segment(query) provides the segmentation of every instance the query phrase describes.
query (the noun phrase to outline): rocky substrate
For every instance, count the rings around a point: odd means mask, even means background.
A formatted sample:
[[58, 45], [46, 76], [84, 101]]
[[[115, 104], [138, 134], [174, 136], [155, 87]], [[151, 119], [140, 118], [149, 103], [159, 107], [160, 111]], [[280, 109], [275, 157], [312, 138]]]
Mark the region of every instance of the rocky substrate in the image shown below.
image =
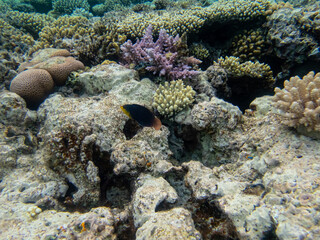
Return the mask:
[[140, 128], [121, 112], [120, 105], [126, 103], [150, 105], [157, 86], [148, 79], [139, 80], [135, 72], [114, 64], [98, 66], [91, 70], [80, 74], [73, 81], [83, 89], [81, 96], [68, 96], [62, 91], [54, 93], [35, 111], [28, 110], [23, 99], [3, 89], [0, 94], [0, 178], [0, 239], [205, 239], [320, 239], [319, 223], [320, 187], [320, 142], [299, 134], [294, 130], [283, 125], [268, 96], [256, 99], [251, 105], [252, 109], [243, 114], [233, 105], [214, 97], [206, 101], [199, 101], [162, 126], [158, 132], [152, 128]]

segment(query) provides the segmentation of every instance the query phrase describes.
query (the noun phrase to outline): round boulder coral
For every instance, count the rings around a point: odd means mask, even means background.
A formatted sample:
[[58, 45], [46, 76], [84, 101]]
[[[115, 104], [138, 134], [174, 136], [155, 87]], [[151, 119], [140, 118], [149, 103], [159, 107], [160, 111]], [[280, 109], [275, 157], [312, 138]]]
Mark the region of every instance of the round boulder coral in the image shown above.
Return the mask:
[[35, 107], [39, 105], [52, 91], [54, 87], [54, 82], [51, 76], [48, 71], [41, 69], [31, 69], [24, 71], [17, 75], [11, 82], [10, 87], [10, 91], [11, 91], [21, 96], [26, 102], [29, 107]]
[[43, 69], [49, 72], [53, 79], [56, 85], [60, 86], [64, 85], [67, 80], [70, 73], [85, 68], [82, 62], [79, 61], [72, 57], [66, 57], [59, 56], [55, 57], [52, 57], [43, 62], [40, 63], [33, 66], [33, 68], [42, 69]]

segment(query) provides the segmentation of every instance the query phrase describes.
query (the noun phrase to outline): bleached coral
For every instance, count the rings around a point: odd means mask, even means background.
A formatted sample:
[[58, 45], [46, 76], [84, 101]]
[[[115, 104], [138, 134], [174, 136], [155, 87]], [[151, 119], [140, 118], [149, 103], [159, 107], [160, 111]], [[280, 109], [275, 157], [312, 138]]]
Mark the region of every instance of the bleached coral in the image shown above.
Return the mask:
[[302, 126], [303, 126], [309, 131], [315, 130], [316, 131], [320, 131], [320, 73], [310, 72], [302, 78], [295, 76], [284, 82], [284, 89], [275, 88], [275, 95], [273, 99], [276, 107], [277, 107], [283, 111], [284, 121], [285, 124], [296, 128]]
[[154, 100], [153, 107], [157, 109], [160, 114], [167, 117], [170, 117], [182, 110], [194, 101], [194, 97], [195, 93], [191, 86], [184, 86], [183, 80], [178, 80], [176, 81], [172, 81], [169, 83], [166, 81], [164, 85], [160, 85], [156, 92], [154, 96]]

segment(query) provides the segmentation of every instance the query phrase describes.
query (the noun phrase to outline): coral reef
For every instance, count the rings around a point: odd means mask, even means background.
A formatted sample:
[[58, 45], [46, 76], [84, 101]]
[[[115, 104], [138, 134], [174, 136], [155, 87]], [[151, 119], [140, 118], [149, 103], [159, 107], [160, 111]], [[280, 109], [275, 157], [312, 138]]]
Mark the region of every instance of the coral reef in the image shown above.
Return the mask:
[[106, 23], [102, 20], [91, 22], [86, 17], [80, 16], [62, 16], [47, 26], [43, 28], [39, 34], [39, 40], [32, 50], [33, 52], [39, 49], [51, 47], [67, 49], [76, 57], [81, 61], [88, 65], [100, 63], [107, 57], [118, 55], [120, 51], [120, 45], [125, 42], [126, 38], [125, 35], [121, 35], [115, 31], [115, 23], [109, 24]]
[[187, 33], [196, 33], [203, 27], [206, 25], [213, 25], [230, 21], [245, 21], [257, 19], [265, 17], [270, 3], [269, 1], [261, 0], [252, 0], [248, 1], [242, 0], [237, 0], [229, 1], [224, 0], [215, 2], [208, 7], [207, 8], [195, 7], [186, 10], [172, 11], [165, 11], [160, 14], [153, 12], [145, 14], [133, 13], [125, 17], [118, 25], [118, 30], [120, 34], [125, 34], [130, 38], [142, 37], [146, 28], [151, 24], [156, 34], [162, 29], [166, 30], [169, 34], [173, 35]]
[[109, 91], [116, 86], [127, 82], [131, 80], [138, 80], [138, 75], [136, 71], [128, 69], [123, 66], [116, 64], [110, 63], [112, 64], [105, 65], [101, 64], [94, 67], [89, 70], [91, 71], [84, 72], [80, 74], [76, 79], [76, 84], [80, 84], [85, 92], [90, 95], [94, 95], [108, 92]]
[[60, 86], [64, 85], [71, 72], [84, 69], [84, 65], [79, 61], [76, 60], [72, 57], [67, 57], [71, 54], [66, 50], [54, 49], [44, 49], [35, 53], [35, 57], [28, 62], [23, 63], [18, 67], [19, 74], [11, 81], [10, 88], [11, 91], [16, 93], [25, 99], [29, 108], [37, 108], [42, 101], [52, 92], [55, 85]]
[[87, 0], [53, 0], [52, 3], [53, 11], [60, 14], [70, 14], [77, 8], [82, 8], [86, 10], [89, 10], [90, 6]]
[[[290, 0], [286, 2], [263, 0], [174, 1], [160, 0], [149, 2], [142, 0], [70, 0], [0, 0], [0, 239], [245, 239], [319, 239], [320, 172], [319, 143], [320, 90], [319, 3], [307, 0]], [[141, 126], [122, 112], [120, 105], [137, 104], [150, 108], [153, 104], [156, 115], [161, 115], [162, 127], [158, 130]], [[39, 108], [30, 109], [30, 103], [17, 94], [6, 90], [14, 76], [13, 85], [20, 78], [21, 89], [41, 98]], [[39, 77], [40, 70], [48, 76], [41, 80], [59, 86], [48, 96], [49, 91], [40, 91], [41, 85], [32, 87], [29, 80]], [[83, 69], [86, 64], [85, 71], [71, 72], [75, 68]], [[273, 85], [278, 87], [272, 97]]]
[[314, 48], [318, 45], [316, 41], [313, 36], [309, 34], [301, 28], [298, 19], [301, 19], [300, 13], [301, 9], [281, 8], [268, 17], [268, 21], [266, 23], [266, 27], [268, 28], [267, 39], [272, 45], [273, 53], [278, 57], [288, 62], [295, 63], [303, 63]]
[[191, 69], [202, 61], [192, 57], [188, 57], [186, 53], [187, 49], [184, 49], [186, 44], [178, 35], [174, 38], [168, 35], [165, 30], [160, 30], [158, 39], [154, 42], [152, 35], [152, 26], [150, 25], [146, 30], [145, 34], [142, 39], [134, 44], [133, 45], [130, 39], [121, 46], [123, 63], [130, 68], [131, 64], [134, 67], [142, 68], [155, 74], [171, 79], [188, 78], [199, 73], [195, 70]]
[[1, 45], [1, 49], [4, 49], [16, 52], [20, 52], [28, 51], [28, 50], [34, 43], [34, 39], [30, 34], [26, 34], [19, 30], [15, 28], [11, 25], [7, 23], [4, 19], [0, 18], [0, 32], [1, 36], [0, 41]]
[[203, 61], [209, 58], [210, 57], [210, 53], [209, 51], [203, 44], [199, 43], [193, 43], [190, 48], [189, 50], [190, 54], [191, 55], [200, 60]]
[[217, 62], [214, 63], [225, 69], [228, 75], [229, 76], [235, 78], [247, 77], [255, 79], [261, 79], [261, 80], [260, 84], [265, 86], [268, 87], [272, 86], [274, 82], [273, 74], [271, 68], [266, 64], [257, 62], [247, 61], [243, 63], [240, 63], [240, 59], [236, 57], [227, 57], [223, 58], [219, 58]]
[[179, 112], [189, 105], [194, 101], [195, 92], [191, 86], [185, 86], [182, 80], [172, 81], [170, 83], [166, 82], [163, 86], [161, 84], [154, 95], [153, 107], [163, 116], [170, 117]]
[[45, 14], [33, 13], [28, 13], [16, 11], [9, 11], [5, 14], [6, 18], [10, 24], [31, 34], [34, 38], [38, 38], [38, 35], [42, 28], [50, 24], [50, 23], [55, 19]]
[[35, 66], [33, 66], [29, 68], [36, 69], [41, 69], [45, 70], [50, 73], [54, 81], [55, 85], [60, 86], [64, 85], [66, 83], [67, 79], [71, 72], [79, 70], [84, 70], [85, 67], [84, 67], [83, 63], [79, 61], [72, 57], [54, 56], [56, 57], [51, 57], [44, 61], [34, 65]]
[[295, 128], [304, 127], [309, 131], [320, 131], [320, 73], [309, 72], [309, 73], [302, 78], [302, 79], [297, 76], [291, 78], [284, 83], [284, 89], [275, 88], [275, 92], [274, 101], [276, 106], [283, 111], [284, 123]]
[[242, 62], [250, 60], [251, 61], [255, 61], [261, 59], [262, 56], [266, 54], [267, 46], [266, 41], [266, 37], [262, 29], [258, 29], [256, 30], [246, 30], [241, 34], [235, 36], [232, 42], [231, 53], [232, 56], [239, 57]]
[[200, 92], [205, 94], [210, 97], [216, 96], [222, 98], [229, 98], [232, 94], [232, 92], [230, 86], [228, 86], [228, 75], [225, 69], [217, 65], [211, 65], [211, 66], [207, 68], [207, 70], [203, 72], [199, 75], [197, 80], [191, 83], [194, 89]]

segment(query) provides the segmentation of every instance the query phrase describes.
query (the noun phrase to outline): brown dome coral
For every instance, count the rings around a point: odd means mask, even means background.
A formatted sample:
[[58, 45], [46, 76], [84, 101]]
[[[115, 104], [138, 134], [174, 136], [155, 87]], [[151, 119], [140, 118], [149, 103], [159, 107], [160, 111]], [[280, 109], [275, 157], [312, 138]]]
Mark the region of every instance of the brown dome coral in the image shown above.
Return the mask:
[[29, 69], [17, 75], [11, 82], [10, 87], [10, 91], [14, 92], [24, 98], [30, 108], [36, 106], [40, 103], [51, 93], [54, 87], [54, 82], [51, 76], [48, 71], [40, 69]]
[[35, 108], [46, 98], [53, 89], [55, 85], [60, 86], [64, 85], [67, 80], [70, 73], [84, 68], [83, 63], [70, 56], [70, 53], [64, 49], [59, 49], [50, 48], [46, 49], [43, 49], [34, 54], [32, 61], [22, 63], [18, 68], [19, 74], [12, 80], [10, 88], [11, 91], [16, 93], [26, 100], [28, 107]]
[[43, 69], [49, 72], [53, 79], [56, 85], [61, 86], [65, 84], [70, 73], [77, 70], [84, 69], [84, 67], [83, 63], [79, 61], [72, 57], [64, 57], [58, 56], [56, 57], [52, 57], [45, 61], [40, 63], [33, 66], [33, 68], [39, 69]]

